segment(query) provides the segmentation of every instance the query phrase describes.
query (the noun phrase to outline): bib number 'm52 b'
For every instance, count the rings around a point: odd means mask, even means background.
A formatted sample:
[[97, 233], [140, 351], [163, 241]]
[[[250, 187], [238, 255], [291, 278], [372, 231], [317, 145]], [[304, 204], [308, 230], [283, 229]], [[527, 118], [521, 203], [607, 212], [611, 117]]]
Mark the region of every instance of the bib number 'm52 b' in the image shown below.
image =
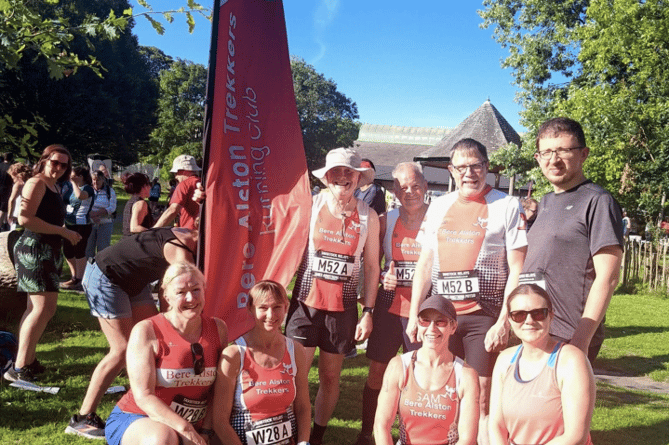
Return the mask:
[[474, 299], [478, 299], [479, 295], [479, 282], [478, 273], [475, 269], [468, 271], [446, 272], [441, 272], [437, 280], [437, 292], [450, 300], [458, 301]]

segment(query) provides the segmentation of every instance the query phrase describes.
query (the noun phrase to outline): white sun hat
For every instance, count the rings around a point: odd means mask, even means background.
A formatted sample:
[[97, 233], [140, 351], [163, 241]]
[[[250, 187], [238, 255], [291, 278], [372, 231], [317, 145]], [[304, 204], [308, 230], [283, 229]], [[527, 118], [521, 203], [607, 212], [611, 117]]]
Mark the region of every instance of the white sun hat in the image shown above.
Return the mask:
[[326, 157], [326, 163], [325, 167], [313, 171], [312, 174], [327, 186], [326, 173], [333, 168], [342, 166], [350, 168], [361, 173], [358, 187], [362, 187], [369, 184], [374, 180], [375, 174], [374, 170], [370, 168], [365, 168], [361, 167], [361, 159], [359, 155], [355, 150], [348, 148], [336, 148], [330, 151], [329, 151]]
[[178, 156], [174, 159], [172, 169], [169, 171], [172, 173], [176, 173], [180, 170], [198, 172], [202, 170], [197, 164], [196, 160], [193, 156], [184, 154]]

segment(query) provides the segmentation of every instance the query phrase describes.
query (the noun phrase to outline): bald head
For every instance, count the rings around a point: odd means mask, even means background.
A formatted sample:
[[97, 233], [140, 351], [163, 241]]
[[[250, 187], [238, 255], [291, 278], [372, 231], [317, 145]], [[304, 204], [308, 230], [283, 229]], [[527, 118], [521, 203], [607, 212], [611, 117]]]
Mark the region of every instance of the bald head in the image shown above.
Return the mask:
[[394, 192], [397, 198], [405, 209], [410, 212], [418, 211], [422, 208], [427, 190], [427, 182], [424, 177], [421, 166], [419, 164], [411, 162], [405, 162], [397, 165], [392, 173], [394, 180]]

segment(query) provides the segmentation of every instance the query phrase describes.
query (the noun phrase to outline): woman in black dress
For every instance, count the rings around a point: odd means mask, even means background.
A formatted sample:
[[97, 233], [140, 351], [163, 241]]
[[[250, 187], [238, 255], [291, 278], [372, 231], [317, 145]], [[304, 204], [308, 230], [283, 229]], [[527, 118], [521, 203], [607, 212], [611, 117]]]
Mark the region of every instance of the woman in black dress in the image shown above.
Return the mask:
[[27, 308], [23, 315], [19, 330], [19, 344], [15, 367], [9, 369], [3, 376], [7, 379], [13, 381], [19, 380], [32, 381], [35, 375], [44, 371], [44, 367], [38, 362], [35, 356], [36, 346], [48, 323], [56, 311], [59, 286], [59, 278], [62, 266], [61, 246], [63, 238], [74, 244], [81, 242], [81, 235], [64, 227], [65, 208], [57, 183], [58, 179], [64, 176], [68, 179], [71, 171], [71, 157], [69, 152], [64, 146], [56, 144], [46, 148], [35, 168], [35, 175], [25, 183], [22, 193], [23, 197], [18, 222], [25, 230], [14, 247], [18, 285], [18, 291], [28, 293]]

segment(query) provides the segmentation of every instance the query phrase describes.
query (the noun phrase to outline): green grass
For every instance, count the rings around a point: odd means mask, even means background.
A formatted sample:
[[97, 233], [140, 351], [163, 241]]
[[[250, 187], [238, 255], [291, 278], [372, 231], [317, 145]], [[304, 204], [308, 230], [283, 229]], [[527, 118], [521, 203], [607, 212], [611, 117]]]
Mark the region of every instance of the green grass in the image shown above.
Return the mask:
[[642, 376], [646, 375], [657, 381], [669, 382], [669, 301], [656, 296], [644, 294], [634, 295], [614, 295], [606, 320], [606, 339], [597, 360], [597, 366], [601, 368], [624, 373], [633, 376]]
[[[90, 444], [89, 440], [63, 434], [68, 419], [77, 409], [84, 395], [91, 372], [107, 350], [106, 341], [95, 320], [90, 314], [83, 295], [71, 292], [62, 292], [59, 297], [59, 310], [47, 329], [38, 349], [39, 357], [50, 370], [41, 383], [46, 386], [62, 386], [60, 394], [52, 395], [18, 390], [3, 382], [0, 387], [0, 444]], [[667, 345], [669, 341], [667, 330], [669, 301], [648, 295], [615, 295], [607, 316], [609, 337], [605, 342], [597, 364], [599, 368], [614, 369], [633, 376], [648, 375], [667, 382]], [[597, 400], [592, 426], [593, 443], [600, 445], [626, 445], [630, 444], [661, 445], [669, 444], [669, 396], [621, 389], [599, 383]], [[325, 437], [327, 444], [353, 443], [360, 428], [361, 396], [367, 372], [368, 360], [363, 354], [345, 361], [341, 382], [341, 397]], [[107, 416], [120, 396], [106, 395], [98, 411], [103, 418]], [[309, 375], [312, 401], [318, 388], [317, 356]], [[114, 385], [128, 385], [127, 377], [118, 377]]]
[[[40, 384], [47, 386], [61, 386], [61, 391], [56, 395], [31, 392], [9, 387], [7, 382], [0, 383], [0, 444], [64, 444], [90, 444], [90, 440], [63, 434], [70, 416], [77, 411], [85, 393], [91, 373], [106, 352], [108, 346], [96, 320], [91, 316], [84, 295], [73, 292], [60, 292], [57, 315], [51, 320], [38, 347], [38, 357], [50, 369]], [[648, 376], [658, 381], [669, 382], [669, 300], [652, 294], [639, 293], [615, 295], [607, 314], [607, 338], [596, 363], [597, 367], [633, 376]], [[592, 425], [592, 441], [598, 445], [669, 445], [669, 396], [622, 389], [598, 383], [598, 394]], [[345, 361], [341, 381], [341, 396], [325, 436], [326, 443], [333, 444], [353, 443], [361, 426], [361, 394], [367, 374], [368, 360], [363, 354]], [[0, 313], [0, 329], [15, 331], [21, 313]], [[97, 413], [105, 419], [121, 396], [117, 395], [105, 395]], [[313, 402], [318, 386], [317, 355], [309, 375], [311, 398]], [[119, 216], [129, 196], [117, 187]], [[127, 386], [128, 379], [121, 375], [113, 384]], [[120, 217], [117, 221], [113, 240], [120, 238]]]

